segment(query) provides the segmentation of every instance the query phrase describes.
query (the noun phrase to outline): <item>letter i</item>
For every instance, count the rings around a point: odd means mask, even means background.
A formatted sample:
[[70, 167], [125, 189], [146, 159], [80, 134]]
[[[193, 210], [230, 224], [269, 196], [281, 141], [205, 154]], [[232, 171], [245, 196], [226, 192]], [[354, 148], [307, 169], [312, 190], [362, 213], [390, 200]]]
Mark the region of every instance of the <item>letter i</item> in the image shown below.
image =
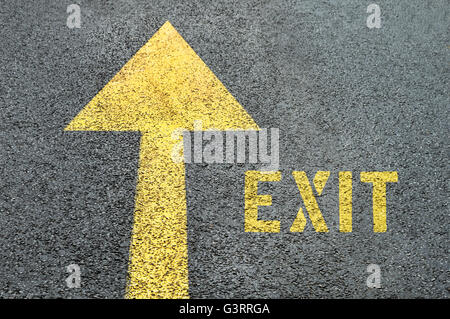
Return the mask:
[[340, 232], [352, 232], [352, 172], [346, 171], [343, 172], [339, 172], [339, 228]]

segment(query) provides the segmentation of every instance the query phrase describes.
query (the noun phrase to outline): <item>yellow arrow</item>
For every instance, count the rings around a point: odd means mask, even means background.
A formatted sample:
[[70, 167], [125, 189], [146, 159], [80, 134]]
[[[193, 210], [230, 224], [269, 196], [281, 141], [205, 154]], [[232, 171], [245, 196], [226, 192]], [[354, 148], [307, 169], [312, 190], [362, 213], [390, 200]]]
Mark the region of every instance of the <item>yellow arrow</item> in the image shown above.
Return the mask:
[[201, 120], [203, 129], [227, 130], [240, 129], [255, 130], [259, 129], [255, 122], [168, 21], [155, 34], [123, 67], [109, 82], [80, 112], [65, 129], [69, 131], [141, 131], [140, 153], [133, 228], [130, 250], [129, 275], [126, 294], [126, 298], [188, 298], [188, 279], [185, 178], [185, 170], [184, 163], [175, 163], [171, 156], [172, 150], [177, 141], [170, 136], [173, 130], [179, 128], [194, 130], [194, 120]]

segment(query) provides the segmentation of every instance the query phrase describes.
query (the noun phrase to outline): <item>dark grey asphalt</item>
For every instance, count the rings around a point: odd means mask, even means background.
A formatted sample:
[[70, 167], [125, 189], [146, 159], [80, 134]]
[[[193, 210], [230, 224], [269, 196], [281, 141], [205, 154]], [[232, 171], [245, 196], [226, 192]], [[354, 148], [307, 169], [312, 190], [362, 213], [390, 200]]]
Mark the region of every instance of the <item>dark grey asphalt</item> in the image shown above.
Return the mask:
[[[273, 195], [274, 209], [261, 209], [261, 217], [281, 219], [282, 232], [278, 234], [243, 233], [244, 173], [253, 165], [186, 165], [187, 187], [190, 295], [195, 298], [244, 298], [248, 297], [293, 298], [449, 297], [448, 229], [449, 127], [449, 8], [447, 0], [374, 1], [381, 6], [382, 28], [369, 30], [366, 26], [368, 1], [113, 1], [78, 1], [82, 11], [82, 28], [70, 30], [66, 25], [66, 8], [72, 1], [6, 1], [0, 5], [0, 298], [38, 298], [122, 298], [124, 294], [136, 181], [139, 139], [138, 133], [90, 132], [63, 132], [63, 128], [156, 31], [168, 19], [261, 127], [279, 127], [282, 181], [260, 189]], [[293, 170], [306, 170], [310, 175], [319, 170], [331, 170], [331, 176], [319, 203], [331, 232], [327, 234], [316, 234], [309, 223], [304, 233], [289, 233], [289, 228], [302, 202], [291, 174]], [[373, 234], [371, 187], [358, 181], [360, 171], [398, 171], [399, 182], [388, 186], [388, 233]], [[344, 169], [354, 171], [354, 231], [349, 234], [338, 233], [337, 174]], [[73, 262], [82, 266], [81, 289], [67, 289], [65, 267]], [[382, 289], [368, 289], [366, 267], [373, 262], [382, 267]]]

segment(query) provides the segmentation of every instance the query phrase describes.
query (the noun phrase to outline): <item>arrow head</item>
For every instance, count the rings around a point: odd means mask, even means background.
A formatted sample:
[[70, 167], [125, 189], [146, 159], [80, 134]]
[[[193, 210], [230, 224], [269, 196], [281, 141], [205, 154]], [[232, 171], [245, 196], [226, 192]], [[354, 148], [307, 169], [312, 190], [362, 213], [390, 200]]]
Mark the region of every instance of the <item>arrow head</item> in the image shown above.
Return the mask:
[[228, 91], [225, 87], [169, 22], [167, 21], [155, 34], [123, 67], [95, 97], [91, 100], [69, 124], [65, 130], [122, 131], [134, 131], [149, 132], [162, 127], [171, 128], [182, 128], [193, 131], [194, 120], [201, 120], [203, 129], [229, 130], [238, 129], [255, 130], [259, 129], [256, 123]]

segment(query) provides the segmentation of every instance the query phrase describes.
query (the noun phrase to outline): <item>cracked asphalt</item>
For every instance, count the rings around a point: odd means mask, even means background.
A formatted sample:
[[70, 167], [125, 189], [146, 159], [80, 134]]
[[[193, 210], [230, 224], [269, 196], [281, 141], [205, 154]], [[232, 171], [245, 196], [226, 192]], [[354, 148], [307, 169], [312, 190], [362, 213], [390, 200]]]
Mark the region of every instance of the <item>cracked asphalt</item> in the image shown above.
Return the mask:
[[[77, 1], [81, 9], [81, 29], [66, 27], [66, 9], [73, 1], [18, 1], [0, 4], [0, 220], [0, 298], [123, 298], [125, 293], [139, 154], [139, 132], [64, 132], [64, 128], [168, 19], [258, 124], [262, 128], [280, 127], [280, 161], [281, 182], [262, 184], [259, 193], [273, 196], [273, 207], [260, 208], [260, 218], [281, 220], [281, 233], [244, 233], [244, 172], [258, 167], [253, 164], [186, 164], [189, 288], [190, 298], [449, 298], [448, 228], [449, 128], [449, 8], [447, 0], [374, 1], [381, 7], [381, 29], [368, 29], [366, 8], [373, 1], [192, 1]], [[288, 232], [302, 202], [291, 171], [306, 171], [310, 178], [319, 170], [332, 172], [318, 202], [330, 233], [316, 233], [309, 221], [303, 234]], [[387, 233], [372, 232], [372, 188], [358, 179], [361, 171], [398, 171], [399, 181], [387, 186]], [[353, 233], [339, 233], [338, 171], [353, 171]], [[66, 287], [66, 266], [75, 263], [81, 267], [81, 288]], [[378, 264], [381, 269], [381, 289], [366, 287], [367, 265]]]

